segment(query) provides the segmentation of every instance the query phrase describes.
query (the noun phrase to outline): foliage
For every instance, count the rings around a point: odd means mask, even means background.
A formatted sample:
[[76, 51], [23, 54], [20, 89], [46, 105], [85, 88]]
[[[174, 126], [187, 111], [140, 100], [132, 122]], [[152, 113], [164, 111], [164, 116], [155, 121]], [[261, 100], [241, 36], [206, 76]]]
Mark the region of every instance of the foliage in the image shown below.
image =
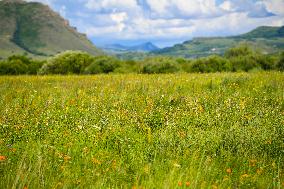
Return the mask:
[[107, 73], [113, 72], [119, 67], [120, 67], [121, 62], [117, 59], [113, 57], [106, 56], [103, 56], [99, 57], [93, 58], [93, 60], [91, 64], [85, 68], [84, 73], [88, 74], [92, 74]]
[[284, 52], [282, 52], [280, 56], [279, 61], [277, 65], [277, 67], [280, 71], [284, 71]]
[[13, 75], [28, 74], [33, 75], [37, 74], [38, 70], [41, 68], [44, 63], [44, 61], [42, 61], [34, 60], [23, 55], [14, 55], [5, 60], [1, 62], [0, 63], [0, 75]]
[[144, 60], [142, 64], [143, 64], [142, 73], [150, 74], [163, 73], [174, 73], [179, 71], [180, 70], [180, 66], [174, 61], [176, 60], [166, 57], [154, 57], [152, 58], [148, 58]]
[[199, 72], [203, 73], [216, 72], [220, 72], [231, 71], [232, 67], [231, 63], [226, 59], [218, 56], [211, 56], [207, 58], [201, 58], [194, 61], [193, 61], [191, 69], [192, 72]]
[[[223, 57], [215, 55], [204, 58], [189, 59], [160, 56], [151, 56], [139, 61], [129, 60], [121, 60], [112, 56], [93, 56], [87, 53], [78, 51], [67, 51], [59, 54], [45, 61], [39, 61], [33, 60], [24, 56], [14, 56], [10, 57], [6, 60], [2, 61], [0, 73], [3, 74], [83, 74], [134, 73], [154, 74], [165, 73], [190, 72], [206, 73], [215, 72], [236, 72], [258, 70], [271, 70], [284, 69], [280, 66], [283, 61], [283, 55], [265, 55], [253, 50], [245, 45], [241, 45], [228, 50]], [[13, 63], [10, 66], [9, 62]]]
[[85, 67], [86, 67], [91, 64], [94, 58], [90, 55], [86, 53], [78, 51], [67, 51], [62, 53], [61, 53], [52, 58], [49, 59], [46, 64], [44, 64], [40, 71], [40, 74], [80, 74], [84, 72]]
[[145, 75], [132, 74], [122, 75], [70, 76], [56, 76], [34, 77], [25, 76], [13, 77], [0, 76], [0, 188], [164, 188], [278, 188], [282, 188], [284, 179], [284, 140], [284, 119], [283, 72], [262, 72], [256, 73], [179, 74]]

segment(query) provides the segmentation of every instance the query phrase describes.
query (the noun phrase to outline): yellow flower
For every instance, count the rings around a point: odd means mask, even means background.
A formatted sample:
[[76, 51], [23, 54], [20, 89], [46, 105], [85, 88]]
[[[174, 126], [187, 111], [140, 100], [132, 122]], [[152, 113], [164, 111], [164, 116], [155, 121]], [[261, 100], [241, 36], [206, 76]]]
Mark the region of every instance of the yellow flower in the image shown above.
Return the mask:
[[92, 162], [95, 164], [101, 165], [101, 161], [97, 160], [99, 159], [93, 158], [92, 157]]
[[257, 174], [259, 174], [259, 175], [263, 173], [263, 169], [261, 168], [260, 168], [256, 170]]
[[251, 176], [247, 174], [243, 174], [242, 176], [241, 174], [241, 179], [250, 177]]
[[66, 155], [65, 155], [63, 159], [65, 160], [63, 161], [68, 161], [72, 158], [70, 156]]
[[249, 165], [252, 167], [256, 166], [257, 160], [250, 160]]

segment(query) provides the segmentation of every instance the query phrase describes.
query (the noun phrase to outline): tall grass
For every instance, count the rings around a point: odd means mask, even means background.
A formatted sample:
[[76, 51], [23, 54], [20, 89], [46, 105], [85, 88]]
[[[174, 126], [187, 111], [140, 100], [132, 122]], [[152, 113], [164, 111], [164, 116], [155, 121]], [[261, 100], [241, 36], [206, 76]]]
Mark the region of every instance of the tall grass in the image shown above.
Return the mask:
[[284, 188], [284, 74], [275, 72], [262, 73], [245, 73], [153, 75], [109, 75], [87, 76], [34, 76], [0, 77], [0, 188], [215, 188]]

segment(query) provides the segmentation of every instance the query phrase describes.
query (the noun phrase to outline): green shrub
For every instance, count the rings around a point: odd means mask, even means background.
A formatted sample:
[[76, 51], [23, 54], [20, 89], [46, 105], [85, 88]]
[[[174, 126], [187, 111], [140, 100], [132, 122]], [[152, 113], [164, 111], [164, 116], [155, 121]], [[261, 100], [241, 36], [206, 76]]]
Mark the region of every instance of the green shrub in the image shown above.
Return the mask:
[[15, 75], [26, 74], [28, 70], [28, 66], [21, 61], [19, 60], [13, 60], [9, 61], [4, 61], [0, 63], [0, 75]]
[[255, 57], [251, 56], [237, 56], [239, 57], [234, 57], [230, 59], [231, 64], [232, 62], [233, 70], [231, 71], [246, 71], [246, 72], [255, 68], [261, 68], [261, 67], [257, 62]]
[[142, 70], [141, 72], [144, 73], [148, 74], [161, 73], [174, 73], [180, 71], [180, 65], [177, 64], [177, 62], [170, 58], [164, 57], [154, 57], [156, 58], [151, 58], [144, 60]]
[[219, 56], [211, 56], [207, 58], [202, 58], [194, 60], [192, 65], [191, 68], [191, 72], [199, 72], [203, 73], [216, 72], [232, 71], [232, 66], [230, 62], [226, 59]]
[[52, 58], [49, 59], [46, 64], [43, 65], [40, 71], [40, 74], [80, 74], [84, 72], [84, 69], [92, 63], [94, 59], [95, 58], [86, 53], [78, 51], [68, 51], [61, 53]]
[[102, 57], [97, 57], [93, 59], [92, 63], [84, 69], [84, 73], [89, 74], [93, 74], [106, 73], [115, 72], [113, 71], [121, 66], [121, 62], [117, 59], [113, 57], [105, 56], [100, 56]]
[[44, 62], [45, 61], [34, 60], [23, 55], [12, 55], [14, 56], [10, 56], [6, 61], [2, 61], [0, 64], [0, 74], [3, 75], [13, 75], [28, 74], [33, 75], [37, 74], [37, 73], [42, 66]]
[[245, 44], [242, 44], [238, 46], [230, 49], [225, 52], [225, 57], [227, 58], [231, 58], [235, 57], [244, 56], [252, 55], [254, 53], [252, 49], [250, 48], [249, 47], [249, 46]]
[[284, 52], [282, 52], [280, 56], [280, 58], [278, 62], [277, 67], [280, 71], [284, 71]]

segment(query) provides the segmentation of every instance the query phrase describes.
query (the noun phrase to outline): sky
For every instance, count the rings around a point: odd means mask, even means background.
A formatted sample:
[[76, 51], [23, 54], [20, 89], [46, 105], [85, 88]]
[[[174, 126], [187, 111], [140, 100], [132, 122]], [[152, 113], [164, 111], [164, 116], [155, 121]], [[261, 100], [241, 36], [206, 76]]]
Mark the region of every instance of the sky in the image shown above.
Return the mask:
[[70, 21], [71, 25], [77, 28], [79, 32], [86, 33], [93, 43], [99, 46], [103, 46], [109, 44], [115, 44], [134, 45], [150, 41], [161, 47], [170, 46], [197, 37], [220, 36], [227, 36], [241, 34], [249, 31], [259, 26], [284, 26], [284, 0], [26, 0], [41, 2], [48, 5], [62, 16]]

